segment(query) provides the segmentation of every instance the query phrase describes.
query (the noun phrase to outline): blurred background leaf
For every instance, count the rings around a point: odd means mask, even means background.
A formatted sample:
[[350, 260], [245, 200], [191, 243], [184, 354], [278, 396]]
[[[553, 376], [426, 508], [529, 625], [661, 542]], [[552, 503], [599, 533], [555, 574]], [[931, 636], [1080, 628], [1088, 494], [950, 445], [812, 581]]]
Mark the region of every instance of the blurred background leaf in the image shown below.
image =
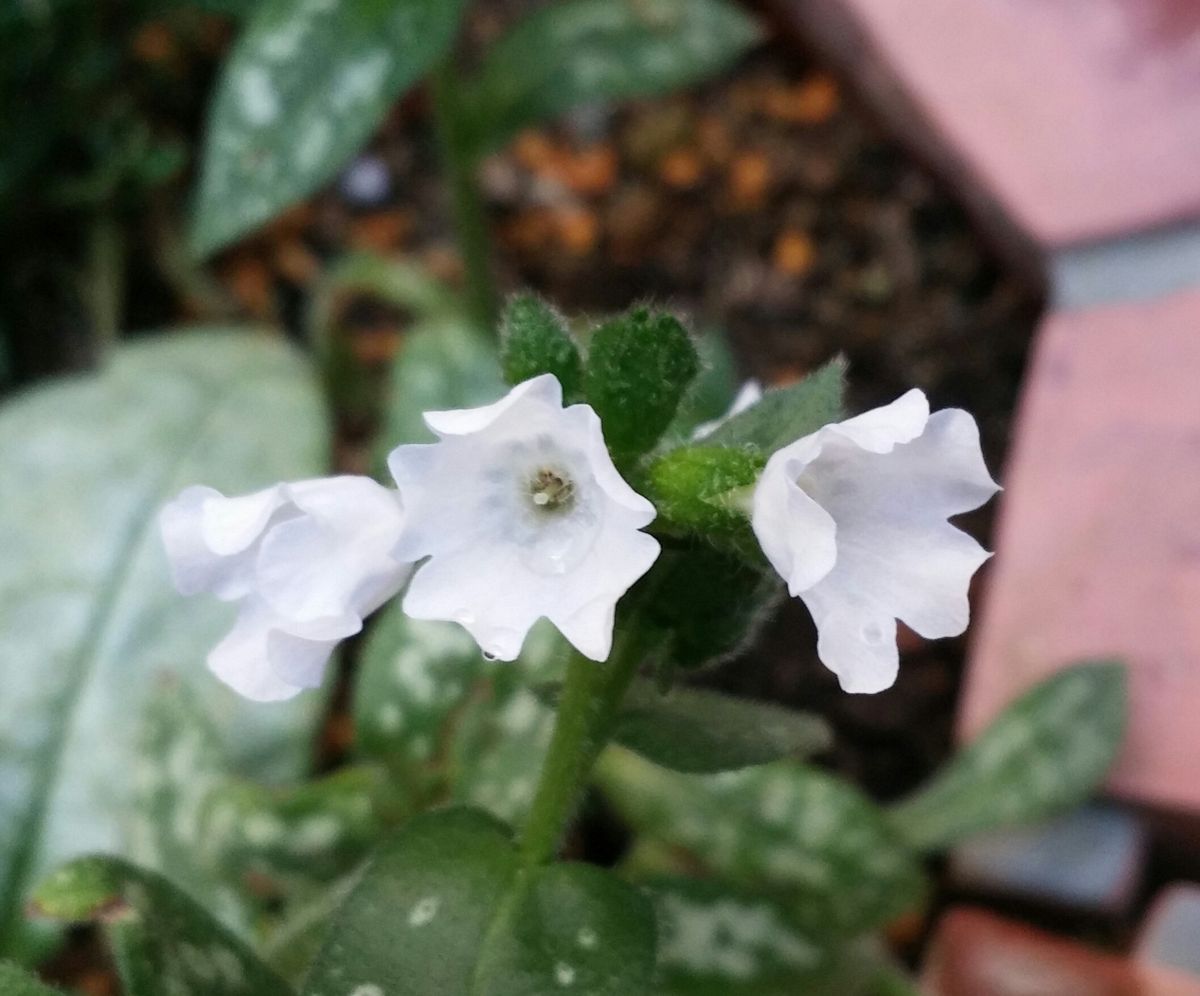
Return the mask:
[[889, 820], [912, 846], [926, 852], [946, 848], [973, 834], [1008, 825], [1031, 822], [1055, 815], [1083, 802], [1098, 788], [1113, 762], [1123, 738], [1128, 707], [1126, 673], [1123, 665], [1112, 661], [1077, 664], [1040, 683], [1008, 707], [925, 786], [890, 809]]
[[293, 996], [290, 987], [192, 899], [161, 876], [112, 857], [86, 857], [60, 868], [38, 886], [33, 901], [37, 913], [68, 922], [92, 921], [102, 923], [116, 961], [126, 996], [277, 996]]
[[317, 0], [267, 0], [257, 5], [223, 68], [212, 103], [191, 239], [197, 252], [205, 255], [250, 231], [327, 180], [365, 142], [393, 102], [440, 58], [454, 38], [465, 0], [342, 0], [336, 4]]
[[920, 867], [878, 809], [852, 785], [826, 773], [789, 761], [715, 775], [686, 775], [667, 771], [621, 748], [610, 748], [601, 758], [596, 771], [598, 786], [637, 832], [679, 850], [693, 867], [707, 868], [726, 881], [785, 903], [795, 924], [824, 935], [854, 937], [875, 928], [920, 903], [925, 885]]
[[195, 688], [237, 771], [270, 781], [296, 778], [307, 770], [314, 728], [325, 701], [316, 693], [271, 706], [246, 702], [211, 678], [203, 659], [231, 622], [230, 605], [180, 598], [169, 580], [157, 528], [156, 511], [185, 485], [202, 482], [236, 494], [281, 480], [320, 474], [327, 466], [326, 420], [308, 366], [288, 348], [247, 332], [208, 330], [122, 347], [102, 374], [66, 380], [29, 392], [0, 410], [0, 448], [6, 459], [0, 528], [0, 764], [0, 937], [16, 928], [14, 917], [30, 880], [66, 858], [92, 849], [124, 854], [129, 845], [122, 828], [133, 790], [141, 709], [159, 675], [172, 674]]
[[761, 38], [755, 21], [727, 0], [564, 0], [524, 18], [490, 49], [478, 75], [462, 98], [471, 122], [469, 130], [476, 155], [498, 148], [522, 128], [556, 116], [580, 104], [663, 93], [702, 80], [729, 66]]

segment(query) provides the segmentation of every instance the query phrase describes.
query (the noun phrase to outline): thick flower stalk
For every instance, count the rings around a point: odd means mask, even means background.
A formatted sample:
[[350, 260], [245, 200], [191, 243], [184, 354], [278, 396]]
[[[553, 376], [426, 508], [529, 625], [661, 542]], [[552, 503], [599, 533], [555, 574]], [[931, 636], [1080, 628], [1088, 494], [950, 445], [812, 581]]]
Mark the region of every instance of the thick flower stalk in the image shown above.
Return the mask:
[[998, 489], [983, 462], [976, 423], [968, 413], [953, 408], [931, 414], [924, 393], [914, 389], [889, 405], [822, 428], [778, 450], [770, 458], [753, 494], [752, 528], [768, 560], [787, 583], [789, 592], [805, 601], [818, 627], [818, 657], [835, 673], [846, 692], [879, 692], [894, 683], [898, 667], [897, 618], [928, 639], [962, 634], [969, 620], [968, 587], [972, 574], [990, 555], [973, 539], [947, 522], [950, 517], [982, 506]]
[[208, 487], [190, 486], [161, 511], [160, 528], [176, 585], [183, 594], [211, 593], [222, 600], [240, 603], [234, 627], [207, 657], [210, 670], [242, 695], [258, 701], [282, 700], [321, 684], [326, 664], [337, 642], [362, 630], [363, 618], [399, 591], [411, 574], [412, 566], [392, 556], [404, 521], [396, 493], [362, 477], [337, 477], [277, 485], [246, 496], [229, 498]]
[[607, 660], [612, 646], [615, 603], [649, 568], [660, 553], [658, 541], [641, 531], [655, 516], [654, 507], [623, 480], [608, 454], [597, 413], [586, 403], [563, 408], [560, 381], [546, 373], [517, 385], [496, 404], [469, 410], [426, 413], [425, 421], [440, 439], [436, 443], [403, 445], [388, 458], [406, 514], [406, 525], [393, 554], [402, 561], [426, 560], [418, 569], [403, 600], [406, 613], [417, 619], [456, 621], [470, 632], [487, 655], [504, 660], [515, 659], [531, 626], [545, 616], [579, 652], [596, 661]]

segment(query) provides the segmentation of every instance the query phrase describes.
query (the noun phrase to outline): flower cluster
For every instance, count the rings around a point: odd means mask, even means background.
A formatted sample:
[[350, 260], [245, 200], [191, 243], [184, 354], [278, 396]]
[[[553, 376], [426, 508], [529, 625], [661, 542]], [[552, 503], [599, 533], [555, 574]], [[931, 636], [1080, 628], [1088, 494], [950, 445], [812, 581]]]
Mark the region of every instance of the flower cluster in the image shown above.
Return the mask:
[[[564, 407], [562, 387], [553, 374], [541, 374], [516, 385], [503, 399], [485, 407], [425, 414], [437, 442], [398, 446], [388, 459], [396, 490], [357, 476], [281, 484], [245, 497], [227, 498], [206, 487], [188, 487], [161, 515], [162, 533], [177, 587], [185, 594], [207, 591], [241, 606], [233, 629], [208, 657], [213, 672], [250, 699], [278, 700], [319, 684], [334, 644], [361, 629], [364, 617], [405, 588], [403, 610], [416, 619], [455, 621], [469, 631], [488, 657], [513, 661], [535, 621], [545, 616], [581, 654], [601, 662], [611, 653], [616, 603], [656, 562], [660, 543], [646, 532], [657, 510], [625, 481], [611, 458], [596, 410], [584, 402]], [[767, 561], [809, 609], [818, 627], [818, 654], [848, 691], [875, 692], [892, 685], [897, 671], [896, 620], [931, 638], [961, 634], [968, 622], [968, 581], [989, 554], [947, 519], [980, 506], [997, 490], [983, 463], [975, 421], [960, 409], [931, 413], [924, 395], [915, 389], [890, 405], [817, 429], [770, 454], [753, 488], [749, 523]], [[754, 384], [739, 396], [735, 410], [752, 407], [762, 394]], [[720, 426], [709, 423], [696, 436], [703, 439]]]

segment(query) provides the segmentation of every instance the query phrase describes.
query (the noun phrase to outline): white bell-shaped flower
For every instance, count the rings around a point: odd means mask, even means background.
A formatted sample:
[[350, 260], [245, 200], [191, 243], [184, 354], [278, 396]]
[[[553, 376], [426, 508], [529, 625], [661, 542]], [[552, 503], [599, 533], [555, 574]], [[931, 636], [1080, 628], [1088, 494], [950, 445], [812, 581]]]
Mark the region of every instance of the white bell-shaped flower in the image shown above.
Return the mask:
[[388, 459], [406, 514], [406, 525], [394, 555], [401, 560], [430, 559], [418, 568], [404, 599], [404, 610], [415, 619], [456, 621], [469, 631], [487, 655], [504, 660], [515, 659], [532, 624], [546, 616], [581, 653], [599, 662], [610, 654], [616, 601], [652, 565], [659, 553], [658, 542], [640, 530], [654, 519], [655, 509], [620, 477], [607, 451], [596, 411], [582, 403], [563, 409], [561, 386], [549, 373], [519, 384], [495, 404], [475, 409], [425, 413], [425, 420], [439, 442], [399, 446]]
[[998, 490], [983, 462], [975, 419], [962, 410], [948, 409], [931, 414], [924, 393], [914, 389], [891, 404], [837, 424], [828, 425], [774, 453], [754, 491], [752, 526], [766, 557], [811, 612], [818, 629], [818, 655], [847, 692], [879, 692], [893, 684], [898, 668], [895, 620], [900, 619], [925, 638], [959, 635], [969, 622], [968, 585], [973, 573], [990, 556], [976, 541], [946, 521], [951, 516], [978, 508]]
[[397, 494], [366, 478], [345, 476], [280, 484], [246, 496], [228, 498], [205, 486], [188, 487], [160, 513], [160, 527], [176, 587], [186, 595], [209, 591], [222, 600], [241, 602], [233, 629], [210, 654], [207, 662], [215, 674], [245, 697], [261, 701], [282, 700], [322, 683], [326, 663], [338, 641], [361, 630], [364, 617], [398, 592], [413, 569], [391, 555], [404, 521]]

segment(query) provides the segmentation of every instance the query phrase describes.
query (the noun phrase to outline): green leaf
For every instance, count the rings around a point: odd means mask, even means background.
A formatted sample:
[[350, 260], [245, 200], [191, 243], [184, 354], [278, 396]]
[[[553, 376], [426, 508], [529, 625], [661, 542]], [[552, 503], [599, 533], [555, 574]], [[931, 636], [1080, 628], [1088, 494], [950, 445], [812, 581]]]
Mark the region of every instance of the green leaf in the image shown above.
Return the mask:
[[384, 827], [383, 812], [390, 797], [388, 780], [382, 770], [365, 766], [344, 768], [317, 780], [284, 789], [266, 789], [248, 782], [228, 782], [213, 793], [208, 809], [209, 834], [222, 845], [222, 857], [231, 878], [243, 879], [252, 872], [285, 887], [290, 882], [326, 884], [347, 873], [370, 852]]
[[480, 153], [499, 147], [521, 129], [582, 104], [664, 93], [697, 83], [724, 70], [761, 38], [753, 20], [735, 5], [721, 0], [565, 0], [526, 17], [492, 47], [468, 93], [474, 143]]
[[908, 910], [922, 898], [923, 878], [918, 865], [876, 807], [850, 785], [827, 774], [790, 761], [716, 775], [687, 775], [670, 772], [619, 748], [609, 748], [595, 769], [599, 785], [637, 832], [686, 851], [696, 861], [735, 884], [785, 902], [798, 927], [848, 937], [860, 934]]
[[971, 835], [1005, 825], [1037, 821], [1080, 804], [1099, 786], [1111, 765], [1123, 739], [1127, 710], [1127, 684], [1124, 666], [1114, 661], [1077, 664], [1042, 682], [1003, 711], [986, 730], [955, 757], [928, 785], [890, 809], [890, 820], [912, 846], [926, 852], [948, 847]]
[[586, 398], [600, 416], [607, 446], [619, 463], [648, 451], [672, 422], [679, 404], [699, 368], [698, 354], [685, 329], [673, 316], [639, 308], [603, 324], [591, 337], [585, 380]]
[[781, 598], [784, 588], [777, 574], [768, 566], [760, 567], [747, 563], [743, 557], [698, 542], [689, 547], [664, 551], [652, 569], [649, 582], [655, 585], [656, 598], [651, 607], [654, 624], [671, 631], [670, 661], [679, 667], [694, 669], [710, 666], [733, 658], [749, 646]]
[[77, 860], [55, 872], [38, 887], [33, 898], [36, 911], [43, 915], [71, 922], [94, 921], [102, 924], [115, 954], [126, 996], [191, 996], [293, 996], [291, 988], [253, 955], [238, 938], [215, 921], [204, 909], [165, 878], [116, 858], [90, 857]]
[[676, 445], [690, 439], [695, 430], [704, 423], [719, 419], [727, 413], [736, 396], [738, 385], [736, 364], [725, 334], [719, 330], [710, 328], [701, 332], [694, 341], [700, 360], [700, 370], [680, 403], [675, 418], [664, 435], [664, 445]]
[[650, 905], [639, 893], [599, 867], [567, 864], [525, 870], [504, 826], [476, 810], [454, 809], [421, 815], [382, 848], [332, 924], [330, 935], [302, 991], [309, 996], [334, 992], [385, 992], [392, 996], [516, 996], [564, 990], [599, 996], [633, 996], [648, 993], [654, 962], [654, 921]]
[[0, 961], [0, 996], [62, 996], [61, 990], [52, 988], [42, 983], [35, 978], [16, 966]]
[[179, 597], [169, 579], [155, 519], [159, 508], [185, 486], [203, 482], [232, 495], [325, 470], [327, 426], [309, 368], [299, 356], [276, 342], [247, 332], [194, 332], [119, 348], [103, 374], [66, 379], [24, 394], [0, 410], [0, 452], [4, 453], [7, 486], [0, 501], [0, 760], [0, 782], [7, 787], [0, 811], [0, 943], [32, 877], [83, 851], [125, 852], [123, 826], [131, 801], [141, 709], [158, 676], [172, 673], [195, 690], [237, 770], [270, 781], [297, 777], [307, 766], [311, 736], [324, 706], [321, 694], [269, 705], [248, 702], [227, 689], [204, 667], [204, 658], [232, 623], [231, 606], [212, 599]]
[[661, 996], [782, 996], [786, 993], [814, 993], [814, 987], [829, 975], [835, 964], [835, 951], [825, 938], [799, 930], [792, 922], [785, 907], [773, 900], [739, 891], [716, 881], [681, 878], [656, 879], [645, 885], [657, 912], [659, 938], [658, 969]]
[[582, 368], [579, 351], [562, 318], [545, 302], [533, 294], [524, 293], [512, 296], [505, 309], [501, 324], [501, 355], [505, 378], [509, 384], [515, 385], [541, 374], [550, 373], [555, 375], [562, 387], [565, 399], [577, 396], [581, 386]]
[[824, 720], [815, 715], [791, 711], [769, 704], [733, 698], [714, 691], [690, 688], [676, 688], [663, 695], [651, 682], [639, 681], [632, 684], [619, 713], [614, 733], [615, 741], [664, 768], [687, 773], [712, 773], [761, 765], [787, 757], [801, 757], [824, 751], [832, 744], [832, 734]]
[[679, 447], [655, 458], [646, 470], [646, 484], [642, 492], [655, 506], [658, 513], [656, 527], [667, 530], [697, 533], [704, 537], [738, 536], [746, 531], [749, 517], [748, 503], [742, 497], [751, 491], [765, 464], [765, 457], [756, 450], [699, 444]]
[[380, 463], [392, 448], [403, 443], [432, 441], [435, 437], [425, 425], [422, 416], [425, 411], [471, 407], [499, 400], [506, 390], [494, 344], [463, 319], [452, 315], [428, 318], [406, 335], [392, 373], [385, 427], [380, 439]]
[[394, 101], [439, 59], [453, 39], [464, 4], [463, 0], [406, 0], [397, 4], [375, 0], [264, 0], [257, 7], [223, 67], [211, 108], [192, 234], [195, 251], [207, 254], [253, 229], [328, 180], [367, 139]]
[[530, 683], [551, 680], [557, 674], [560, 640], [548, 625], [535, 626], [517, 663], [499, 664], [484, 659], [473, 639], [456, 624], [411, 620], [397, 603], [386, 608], [364, 647], [354, 700], [358, 754], [385, 762], [412, 792], [414, 803], [445, 798], [482, 807], [508, 821], [523, 817], [532, 796], [539, 764], [550, 738], [554, 719], [527, 688]]
[[794, 385], [768, 390], [757, 403], [721, 425], [704, 441], [709, 444], [733, 447], [751, 445], [766, 453], [771, 453], [828, 424], [844, 418], [844, 397], [847, 362], [839, 355]]
[[133, 794], [127, 825], [128, 855], [139, 866], [165, 874], [199, 900], [227, 926], [243, 935], [248, 935], [251, 913], [244, 896], [234, 889], [223, 868], [228, 833], [210, 820], [212, 799], [231, 776], [231, 767], [216, 727], [192, 689], [174, 682], [164, 682], [146, 704], [132, 772]]

